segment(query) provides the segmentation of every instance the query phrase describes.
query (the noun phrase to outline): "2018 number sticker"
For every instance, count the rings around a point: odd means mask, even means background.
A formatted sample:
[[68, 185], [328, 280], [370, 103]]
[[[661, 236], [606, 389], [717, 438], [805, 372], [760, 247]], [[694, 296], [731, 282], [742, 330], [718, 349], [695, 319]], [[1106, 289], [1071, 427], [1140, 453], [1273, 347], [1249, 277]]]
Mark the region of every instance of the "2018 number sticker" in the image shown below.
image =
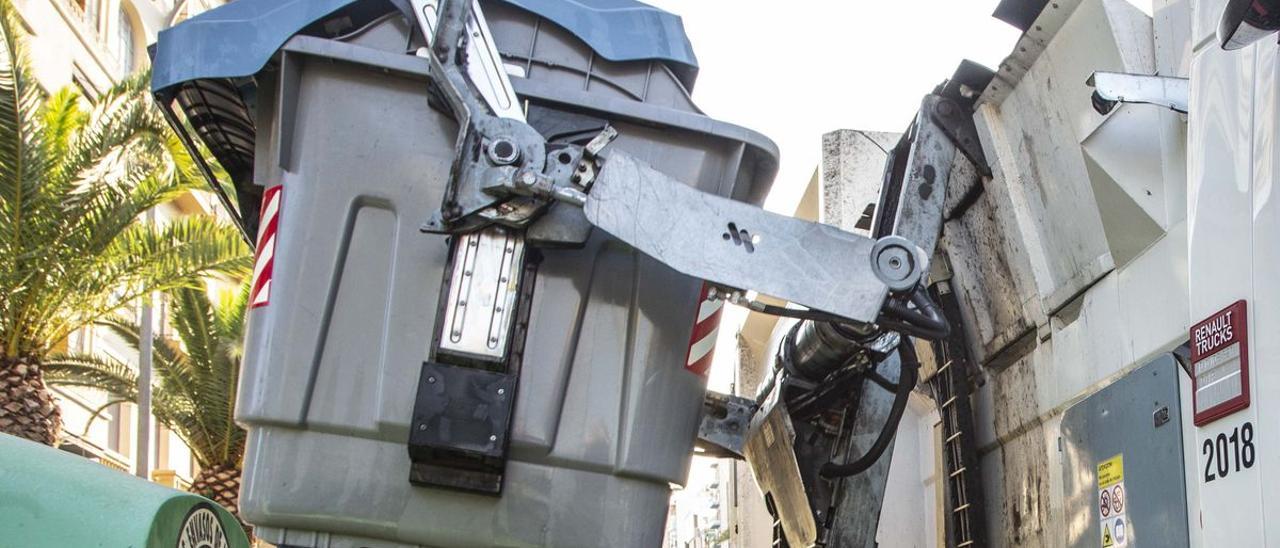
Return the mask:
[[1230, 435], [1224, 432], [1219, 434], [1215, 437], [1205, 439], [1202, 445], [1202, 454], [1206, 457], [1204, 472], [1204, 482], [1209, 482], [1228, 477], [1230, 473], [1252, 468], [1256, 460], [1256, 447], [1254, 443], [1254, 428], [1251, 422], [1245, 422], [1242, 426], [1232, 429]]

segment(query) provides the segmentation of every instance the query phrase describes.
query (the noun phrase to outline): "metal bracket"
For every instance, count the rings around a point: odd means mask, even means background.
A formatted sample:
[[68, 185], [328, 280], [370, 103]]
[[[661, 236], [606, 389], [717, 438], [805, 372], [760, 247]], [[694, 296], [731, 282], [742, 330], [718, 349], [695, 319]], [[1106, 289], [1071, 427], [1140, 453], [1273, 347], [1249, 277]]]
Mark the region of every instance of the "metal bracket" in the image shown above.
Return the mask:
[[744, 459], [744, 452], [749, 422], [759, 406], [750, 399], [714, 392], [707, 392], [704, 399], [702, 416], [700, 422], [698, 437], [695, 448], [701, 450], [699, 455], [717, 458], [725, 458]]
[[1110, 113], [1119, 103], [1142, 103], [1162, 106], [1183, 114], [1188, 112], [1190, 89], [1189, 79], [1175, 77], [1140, 75], [1099, 71], [1093, 73], [1085, 83], [1095, 90], [1092, 95], [1092, 103], [1095, 111], [1103, 115]]
[[981, 145], [971, 113], [951, 99], [934, 95], [937, 99], [929, 110], [931, 118], [946, 135], [958, 150], [968, 157], [983, 176], [991, 177], [992, 173]]
[[415, 403], [408, 446], [411, 459], [410, 482], [418, 485], [442, 487], [496, 495], [501, 493], [507, 446], [516, 385], [516, 375], [424, 361]]

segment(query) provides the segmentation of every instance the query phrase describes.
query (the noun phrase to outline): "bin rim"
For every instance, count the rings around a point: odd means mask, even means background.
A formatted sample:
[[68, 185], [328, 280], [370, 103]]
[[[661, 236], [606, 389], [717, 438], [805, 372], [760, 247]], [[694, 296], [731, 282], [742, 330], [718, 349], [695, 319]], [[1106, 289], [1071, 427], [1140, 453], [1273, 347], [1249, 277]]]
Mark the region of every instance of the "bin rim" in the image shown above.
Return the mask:
[[[152, 91], [156, 94], [194, 80], [250, 77], [259, 72], [288, 40], [310, 25], [342, 9], [375, 0], [237, 0], [207, 11], [160, 32], [152, 50]], [[499, 0], [552, 21], [585, 42], [598, 54], [612, 61], [659, 60], [682, 65], [691, 82], [698, 68], [697, 61], [680, 17], [635, 0]], [[408, 0], [380, 0], [385, 9], [409, 10]]]

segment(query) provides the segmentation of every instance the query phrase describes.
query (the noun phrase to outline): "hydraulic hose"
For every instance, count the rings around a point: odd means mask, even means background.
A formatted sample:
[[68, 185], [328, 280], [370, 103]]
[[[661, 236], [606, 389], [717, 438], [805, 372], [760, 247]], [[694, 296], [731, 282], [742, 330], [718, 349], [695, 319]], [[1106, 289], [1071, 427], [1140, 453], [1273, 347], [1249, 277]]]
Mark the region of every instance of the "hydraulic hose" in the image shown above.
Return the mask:
[[946, 338], [950, 333], [950, 326], [939, 308], [928, 295], [923, 286], [917, 286], [909, 296], [911, 304], [915, 306], [914, 310], [902, 301], [894, 299], [885, 302], [881, 318], [876, 321], [881, 326], [898, 331], [903, 334], [931, 340]]
[[841, 464], [830, 462], [824, 464], [820, 470], [820, 475], [827, 478], [841, 478], [855, 475], [866, 471], [882, 457], [892, 441], [905, 410], [910, 393], [917, 383], [919, 363], [911, 342], [904, 340], [900, 346], [900, 375], [896, 386], [895, 397], [888, 417], [872, 447], [862, 456], [854, 461]]

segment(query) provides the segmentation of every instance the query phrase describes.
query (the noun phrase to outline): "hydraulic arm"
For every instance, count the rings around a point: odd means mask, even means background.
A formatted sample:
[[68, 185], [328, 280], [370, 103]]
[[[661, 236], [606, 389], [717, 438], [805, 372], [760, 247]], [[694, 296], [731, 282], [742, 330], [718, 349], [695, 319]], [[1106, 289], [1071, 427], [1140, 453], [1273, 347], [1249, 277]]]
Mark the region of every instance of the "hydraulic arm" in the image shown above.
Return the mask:
[[[882, 463], [919, 372], [910, 337], [946, 338], [950, 327], [922, 283], [941, 231], [953, 163], [967, 162], [986, 170], [965, 100], [942, 89], [926, 97], [909, 132], [891, 154], [871, 237], [764, 211], [756, 207], [699, 191], [609, 145], [618, 135], [607, 126], [586, 144], [549, 144], [514, 112], [500, 110], [490, 93], [477, 92], [475, 67], [465, 62], [485, 55], [473, 40], [481, 32], [464, 32], [468, 2], [443, 1], [429, 53], [435, 94], [460, 123], [458, 143], [446, 199], [424, 224], [422, 231], [463, 236], [480, 233], [520, 240], [536, 232], [542, 244], [581, 245], [593, 227], [604, 231], [675, 270], [713, 284], [712, 296], [738, 302], [758, 311], [799, 319], [786, 337], [766, 386], [754, 403], [716, 396], [708, 401], [702, 437], [721, 454], [747, 457], [789, 542], [798, 546], [829, 542], [844, 489], [862, 489], [877, 505], [884, 488], [884, 472], [856, 487], [844, 480]], [[501, 452], [488, 453], [476, 469], [485, 482], [458, 483], [455, 468], [468, 467], [466, 446], [436, 438], [411, 445], [418, 482], [496, 492], [500, 486]], [[414, 2], [424, 29], [437, 14], [435, 3]], [[750, 298], [752, 292], [771, 296], [805, 308], [772, 307]], [[509, 383], [515, 378], [508, 371], [473, 371]], [[874, 531], [876, 512], [856, 522]], [[854, 435], [855, 428], [879, 432], [868, 440]], [[460, 333], [441, 333], [444, 341]]]
[[[726, 301], [791, 321], [757, 398], [706, 394], [698, 441], [704, 452], [748, 460], [778, 525], [775, 538], [794, 545], [863, 545], [875, 533], [894, 435], [920, 375], [912, 341], [945, 339], [951, 328], [927, 282], [947, 211], [963, 206], [985, 165], [972, 123], [972, 97], [947, 84], [926, 97], [908, 132], [891, 152], [871, 227], [863, 234], [768, 212], [738, 200], [760, 197], [738, 179], [768, 180], [776, 159], [734, 139], [692, 143], [688, 137], [708, 134], [706, 116], [682, 117], [687, 136], [643, 135], [664, 117], [588, 104], [578, 89], [538, 100], [534, 85], [579, 75], [542, 44], [579, 46], [588, 82], [603, 82], [627, 64], [593, 71], [597, 50], [573, 40], [593, 37], [594, 26], [572, 39], [509, 5], [493, 9], [491, 30], [477, 0], [391, 0], [407, 22], [379, 1], [237, 2], [183, 32], [187, 42], [212, 44], [205, 31], [250, 27], [242, 21], [290, 20], [274, 33], [286, 45], [262, 49], [252, 71], [235, 66], [189, 74], [170, 56], [161, 105], [178, 105], [186, 120], [223, 154], [251, 233], [257, 196], [277, 196], [259, 240], [276, 295], [257, 308], [238, 419], [249, 425], [251, 454], [244, 508], [274, 543], [303, 544], [332, 533], [357, 546], [368, 536], [427, 545], [453, 544], [474, 511], [494, 544], [597, 545], [605, 540], [580, 521], [627, 522], [619, 531], [657, 532], [670, 483], [682, 478], [705, 381], [695, 363], [708, 362], [717, 310]], [[370, 482], [332, 479], [333, 461], [368, 462]], [[650, 52], [631, 74], [643, 82], [676, 74]], [[365, 501], [390, 501], [364, 515], [349, 508], [348, 487], [358, 484]], [[627, 493], [617, 505], [593, 509], [584, 494]], [[650, 545], [651, 537], [617, 532], [611, 544]], [[498, 49], [493, 31], [529, 49]], [[306, 472], [307, 482], [278, 481], [279, 476]], [[548, 497], [538, 490], [552, 483], [562, 489]], [[294, 465], [293, 454], [323, 455]], [[522, 77], [519, 97], [507, 71]], [[165, 107], [182, 136], [185, 123]], [[418, 122], [380, 118], [390, 112]], [[370, 168], [380, 181], [361, 180]]]

